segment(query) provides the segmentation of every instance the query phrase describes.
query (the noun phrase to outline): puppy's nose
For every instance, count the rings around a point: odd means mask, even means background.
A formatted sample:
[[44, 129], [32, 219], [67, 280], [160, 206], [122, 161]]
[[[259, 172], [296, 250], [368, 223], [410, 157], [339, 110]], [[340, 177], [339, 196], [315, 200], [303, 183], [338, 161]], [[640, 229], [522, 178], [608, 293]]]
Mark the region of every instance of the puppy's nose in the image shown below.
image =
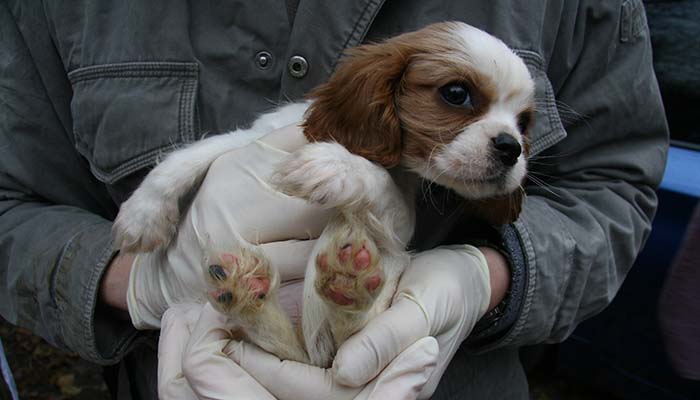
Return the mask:
[[512, 166], [516, 164], [518, 158], [522, 151], [520, 144], [517, 141], [512, 135], [502, 132], [496, 137], [491, 139], [497, 155], [503, 164], [507, 166]]

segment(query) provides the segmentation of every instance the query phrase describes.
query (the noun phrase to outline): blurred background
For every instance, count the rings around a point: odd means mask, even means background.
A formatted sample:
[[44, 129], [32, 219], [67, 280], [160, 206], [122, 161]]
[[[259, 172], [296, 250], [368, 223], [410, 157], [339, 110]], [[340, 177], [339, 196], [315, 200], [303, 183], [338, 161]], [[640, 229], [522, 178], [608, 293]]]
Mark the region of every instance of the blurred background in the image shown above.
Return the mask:
[[[696, 120], [700, 114], [700, 0], [645, 0], [654, 51], [654, 59], [672, 136], [672, 146], [665, 176], [659, 195], [659, 207], [651, 236], [615, 300], [604, 312], [582, 324], [565, 343], [524, 348], [522, 356], [531, 381], [531, 398], [538, 400], [644, 399], [665, 400], [700, 399], [700, 264], [700, 221], [693, 222], [693, 213], [700, 197], [700, 120]], [[102, 380], [102, 369], [84, 361], [75, 355], [55, 349], [25, 330], [11, 326], [0, 318], [0, 337], [21, 399], [108, 399], [108, 391]], [[8, 387], [0, 384], [0, 400], [11, 399]]]

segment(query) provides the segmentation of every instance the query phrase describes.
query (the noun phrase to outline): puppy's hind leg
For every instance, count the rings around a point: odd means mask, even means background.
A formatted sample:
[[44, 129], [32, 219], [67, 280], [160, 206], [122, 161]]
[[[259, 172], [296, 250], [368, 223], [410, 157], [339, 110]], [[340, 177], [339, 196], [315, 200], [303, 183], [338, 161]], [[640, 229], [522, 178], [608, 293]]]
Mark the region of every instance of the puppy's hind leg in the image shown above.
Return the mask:
[[404, 249], [413, 231], [414, 221], [411, 196], [406, 197], [386, 169], [352, 153], [338, 143], [312, 143], [293, 153], [277, 170], [274, 183], [285, 193], [306, 199], [321, 206], [338, 210], [318, 240], [306, 272], [303, 323], [304, 338], [311, 360], [315, 365], [328, 366], [336, 348], [352, 334], [363, 327], [372, 316], [388, 307], [399, 277], [409, 260]]
[[339, 213], [329, 224], [323, 234], [325, 239], [314, 259], [315, 278], [314, 285], [315, 293], [321, 298], [328, 308], [328, 320], [336, 348], [350, 336], [365, 326], [371, 318], [388, 307], [401, 273], [409, 261], [407, 253], [401, 248], [390, 248], [386, 246], [387, 241], [379, 238], [377, 231], [372, 229], [373, 222], [367, 220], [367, 213]]
[[308, 357], [290, 320], [281, 306], [277, 296], [280, 280], [278, 272], [272, 268], [268, 259], [259, 247], [242, 242], [223, 251], [208, 250], [204, 261], [206, 280], [210, 289], [208, 293], [209, 300], [216, 309], [231, 318], [248, 340], [284, 360], [291, 360], [308, 363]]

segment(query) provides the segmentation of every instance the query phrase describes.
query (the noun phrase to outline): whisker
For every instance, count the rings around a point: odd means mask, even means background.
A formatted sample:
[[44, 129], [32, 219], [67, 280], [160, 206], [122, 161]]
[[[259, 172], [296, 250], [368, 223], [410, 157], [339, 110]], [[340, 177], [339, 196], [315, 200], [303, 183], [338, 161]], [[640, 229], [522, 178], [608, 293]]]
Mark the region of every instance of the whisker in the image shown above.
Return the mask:
[[[432, 205], [436, 209], [438, 209], [433, 196], [432, 188], [432, 184], [424, 178], [421, 182], [423, 200], [428, 203]], [[437, 143], [431, 150], [427, 159], [425, 172], [422, 176], [431, 177], [431, 169], [437, 166], [435, 166], [432, 161], [435, 152], [438, 147]], [[434, 178], [434, 180], [438, 178]]]
[[549, 178], [554, 180], [558, 178], [558, 177], [538, 171], [530, 170], [529, 173], [530, 174], [540, 177]]
[[540, 179], [528, 173], [527, 176], [528, 178], [535, 186], [540, 187], [556, 197], [561, 198], [561, 197], [562, 196], [555, 192], [551, 189], [552, 186], [547, 184], [547, 183]]

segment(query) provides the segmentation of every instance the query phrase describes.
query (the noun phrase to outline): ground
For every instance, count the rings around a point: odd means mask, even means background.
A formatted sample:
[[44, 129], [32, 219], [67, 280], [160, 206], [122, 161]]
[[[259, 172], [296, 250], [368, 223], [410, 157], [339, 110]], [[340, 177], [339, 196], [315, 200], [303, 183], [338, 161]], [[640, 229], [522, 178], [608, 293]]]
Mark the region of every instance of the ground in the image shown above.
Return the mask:
[[102, 369], [81, 359], [77, 355], [53, 348], [40, 338], [33, 335], [24, 329], [13, 327], [0, 318], [0, 334], [8, 361], [12, 369], [21, 400], [62, 400], [66, 399], [85, 400], [109, 399], [108, 390], [102, 379]]
[[[109, 399], [109, 393], [102, 379], [102, 369], [81, 359], [75, 354], [56, 349], [24, 329], [14, 327], [0, 318], [0, 333], [7, 355], [8, 361], [12, 368], [21, 400], [92, 400]], [[605, 400], [614, 398], [582, 385], [557, 377], [540, 375], [531, 377], [531, 400]]]

